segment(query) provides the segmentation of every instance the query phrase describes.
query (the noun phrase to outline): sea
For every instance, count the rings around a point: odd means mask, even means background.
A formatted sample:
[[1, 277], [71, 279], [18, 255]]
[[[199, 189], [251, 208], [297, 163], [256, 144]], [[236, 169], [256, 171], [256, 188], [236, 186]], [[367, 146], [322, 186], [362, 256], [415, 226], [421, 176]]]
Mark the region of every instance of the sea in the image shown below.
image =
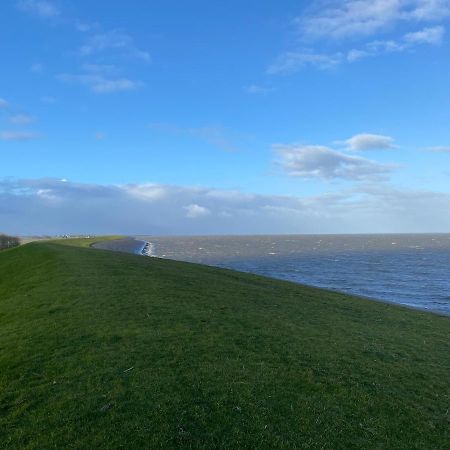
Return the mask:
[[371, 298], [450, 316], [450, 234], [382, 234], [376, 235], [294, 235], [272, 236], [222, 236], [168, 237], [140, 236], [136, 238], [149, 242], [147, 254], [158, 257], [199, 263], [257, 274]]

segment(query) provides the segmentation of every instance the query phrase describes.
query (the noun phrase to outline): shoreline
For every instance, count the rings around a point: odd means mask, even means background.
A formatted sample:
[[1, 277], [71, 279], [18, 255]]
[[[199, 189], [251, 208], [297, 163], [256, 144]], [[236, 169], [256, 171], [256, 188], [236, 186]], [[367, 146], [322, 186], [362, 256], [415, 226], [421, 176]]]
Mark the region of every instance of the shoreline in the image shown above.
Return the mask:
[[284, 281], [307, 287], [350, 296], [362, 299], [368, 301], [377, 302], [404, 308], [411, 310], [427, 313], [431, 313], [441, 317], [450, 318], [450, 313], [448, 313], [424, 307], [414, 306], [410, 304], [405, 304], [398, 301], [390, 300], [367, 296], [366, 295], [344, 291], [327, 287], [323, 287], [319, 285], [309, 284], [279, 277], [270, 276], [248, 271], [241, 270], [234, 268], [190, 261], [184, 261], [186, 260], [168, 258], [164, 256], [159, 256], [154, 253], [155, 248], [155, 244], [151, 243], [151, 242], [139, 240], [139, 241], [143, 242], [151, 247], [151, 254], [144, 253], [145, 244], [142, 249], [142, 250], [139, 254], [146, 256], [155, 257], [175, 261], [187, 262], [188, 263], [204, 265], [209, 267], [226, 269], [241, 273], [251, 274], [275, 280]]
[[281, 277], [271, 276], [265, 275], [255, 272], [246, 271], [231, 267], [221, 266], [178, 259], [168, 258], [165, 256], [158, 256], [155, 252], [155, 244], [150, 241], [134, 238], [127, 238], [109, 241], [106, 245], [98, 246], [98, 242], [92, 245], [95, 248], [100, 248], [112, 251], [120, 251], [146, 257], [159, 258], [175, 261], [179, 261], [196, 264], [204, 265], [209, 267], [220, 268], [237, 272], [251, 274], [275, 280], [279, 280], [293, 283], [298, 285], [351, 296], [369, 301], [383, 303], [400, 307], [425, 313], [431, 313], [438, 316], [449, 318], [450, 314], [439, 310], [407, 304], [397, 301], [368, 296], [354, 292], [348, 292], [333, 288], [325, 287], [318, 285], [310, 284]]

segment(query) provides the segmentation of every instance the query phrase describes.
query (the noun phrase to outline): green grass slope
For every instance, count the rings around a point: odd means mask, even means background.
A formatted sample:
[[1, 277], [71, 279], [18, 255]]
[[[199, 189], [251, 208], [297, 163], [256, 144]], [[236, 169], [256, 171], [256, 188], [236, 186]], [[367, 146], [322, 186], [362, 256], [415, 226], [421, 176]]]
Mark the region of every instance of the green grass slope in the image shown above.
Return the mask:
[[197, 265], [46, 242], [29, 244], [0, 254], [0, 449], [130, 449], [181, 448], [430, 449], [449, 449], [450, 437], [450, 322], [448, 318], [251, 275]]

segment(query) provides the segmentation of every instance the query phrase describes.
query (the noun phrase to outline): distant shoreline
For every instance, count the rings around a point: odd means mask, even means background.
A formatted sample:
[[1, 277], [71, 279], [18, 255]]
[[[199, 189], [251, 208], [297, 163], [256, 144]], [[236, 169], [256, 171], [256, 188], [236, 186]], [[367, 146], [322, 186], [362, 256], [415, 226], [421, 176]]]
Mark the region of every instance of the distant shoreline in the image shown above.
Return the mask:
[[[202, 262], [200, 264], [212, 267], [222, 267], [242, 273], [249, 273], [258, 275], [277, 280], [289, 281], [299, 285], [320, 289], [325, 291], [344, 294], [359, 298], [365, 300], [379, 302], [395, 306], [399, 306], [405, 308], [449, 318], [450, 314], [444, 312], [424, 307], [420, 307], [392, 300], [374, 297], [361, 294], [348, 292], [334, 288], [325, 287], [317, 284], [301, 282], [293, 280], [287, 280], [282, 277], [270, 276], [255, 272], [242, 270], [238, 268], [219, 266]], [[98, 242], [92, 246], [96, 248], [100, 248], [108, 250], [130, 253], [143, 256], [156, 257], [154, 243], [143, 239], [129, 238]], [[165, 259], [171, 259], [173, 258], [162, 257]]]

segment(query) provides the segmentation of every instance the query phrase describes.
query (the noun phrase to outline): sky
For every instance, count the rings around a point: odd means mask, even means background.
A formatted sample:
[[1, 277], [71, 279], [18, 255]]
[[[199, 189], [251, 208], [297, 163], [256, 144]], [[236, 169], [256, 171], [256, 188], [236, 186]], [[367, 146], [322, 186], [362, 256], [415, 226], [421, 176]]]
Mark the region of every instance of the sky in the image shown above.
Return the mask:
[[3, 0], [0, 9], [0, 232], [28, 235], [43, 234], [245, 234], [450, 232], [450, 0], [259, 0], [171, 1]]

